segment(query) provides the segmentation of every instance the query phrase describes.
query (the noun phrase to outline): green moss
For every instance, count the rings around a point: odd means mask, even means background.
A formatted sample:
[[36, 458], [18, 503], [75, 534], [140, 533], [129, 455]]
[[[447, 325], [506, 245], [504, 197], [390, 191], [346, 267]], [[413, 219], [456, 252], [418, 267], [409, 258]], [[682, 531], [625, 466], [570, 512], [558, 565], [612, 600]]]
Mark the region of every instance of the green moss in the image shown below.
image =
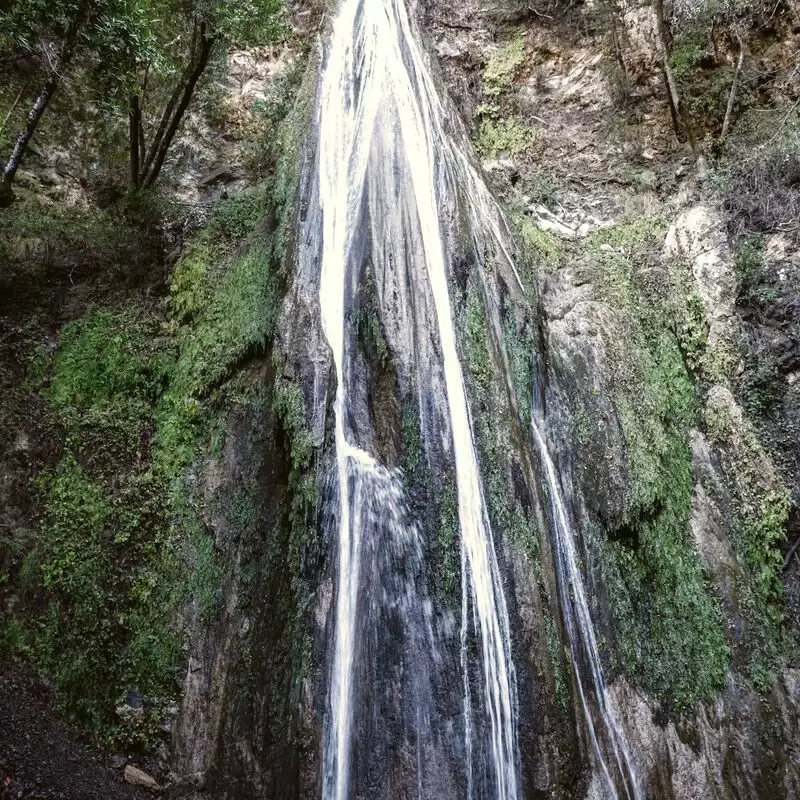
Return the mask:
[[736, 344], [729, 341], [723, 342], [721, 341], [707, 347], [701, 362], [703, 374], [710, 383], [725, 386], [729, 385], [736, 365], [740, 357]]
[[4, 617], [0, 622], [0, 650], [14, 657], [21, 658], [30, 658], [30, 653], [29, 638], [28, 633], [21, 620], [14, 617]]
[[273, 407], [277, 417], [280, 421], [288, 441], [288, 449], [291, 465], [289, 480], [289, 486], [292, 499], [292, 520], [298, 524], [302, 523], [309, 508], [313, 507], [316, 495], [316, 485], [313, 472], [310, 468], [313, 451], [313, 436], [308, 426], [305, 402], [299, 383], [280, 376], [275, 383]]
[[550, 232], [542, 230], [526, 217], [520, 226], [520, 235], [526, 257], [530, 259], [535, 263], [542, 266], [546, 272], [552, 272], [562, 265], [565, 252], [565, 247], [563, 241]]
[[460, 596], [461, 563], [459, 546], [459, 521], [456, 489], [452, 479], [445, 479], [439, 515], [438, 535], [437, 539], [441, 569], [441, 584], [445, 595], [453, 604], [457, 603]]
[[791, 502], [790, 493], [765, 466], [766, 455], [754, 431], [748, 422], [733, 416], [731, 407], [726, 403], [708, 402], [705, 417], [709, 438], [722, 452], [725, 470], [732, 476], [737, 498], [737, 514], [739, 519], [734, 532], [733, 544], [749, 569], [751, 583], [750, 589], [761, 613], [781, 614], [776, 604], [782, 594], [783, 559], [780, 546], [785, 537]]
[[532, 405], [533, 377], [533, 338], [530, 324], [525, 318], [519, 319], [516, 311], [512, 309], [507, 312], [503, 325], [503, 337], [516, 397], [517, 407], [522, 420], [526, 420]]
[[488, 60], [483, 74], [484, 94], [489, 101], [477, 107], [474, 117], [475, 126], [473, 140], [476, 151], [484, 158], [495, 158], [502, 153], [513, 156], [529, 151], [536, 142], [535, 132], [515, 115], [512, 92], [514, 81], [525, 61], [525, 29], [520, 27], [513, 32], [510, 39], [492, 53]]
[[49, 389], [45, 395], [58, 410], [70, 406], [86, 407], [104, 405], [118, 398], [137, 398], [147, 403], [157, 395], [168, 378], [172, 367], [169, 357], [159, 349], [159, 333], [152, 321], [127, 310], [119, 311], [99, 310], [64, 327], [59, 338], [59, 345], [53, 358]]
[[517, 245], [516, 266], [528, 299], [532, 302], [537, 294], [539, 279], [542, 273], [552, 273], [563, 265], [566, 249], [564, 242], [553, 234], [538, 227], [527, 214], [524, 205], [519, 201], [512, 201], [506, 205], [506, 217], [509, 223]]
[[[689, 525], [693, 485], [688, 431], [698, 423], [699, 400], [694, 381], [686, 368], [703, 360], [707, 325], [704, 306], [682, 264], [656, 266], [667, 224], [659, 217], [629, 218], [616, 226], [593, 233], [585, 241], [586, 259], [584, 269], [603, 300], [619, 311], [614, 340], [607, 343], [615, 354], [614, 370], [608, 374], [608, 383], [626, 454], [625, 488], [622, 511], [602, 545], [603, 576], [613, 620], [616, 665], [651, 691], [666, 709], [681, 709], [713, 694], [722, 684], [730, 657], [721, 607], [696, 551]], [[591, 407], [574, 413], [575, 437], [593, 441]]]
[[666, 222], [660, 216], [628, 218], [613, 226], [593, 232], [584, 240], [584, 250], [593, 257], [591, 261], [592, 269], [591, 278], [604, 299], [616, 308], [631, 310], [638, 300], [637, 272], [648, 264], [653, 254], [660, 251], [666, 229]]
[[616, 623], [619, 665], [639, 680], [668, 708], [684, 708], [712, 695], [722, 684], [729, 661], [729, 654], [721, 612], [693, 546], [688, 525], [691, 508], [692, 481], [687, 442], [678, 434], [671, 434], [668, 447], [661, 455], [656, 485], [650, 488], [649, 505], [641, 510], [641, 516], [629, 520], [628, 527], [637, 531], [635, 546], [613, 541], [605, 545], [606, 582], [612, 613]]
[[[300, 388], [282, 375], [274, 391], [264, 389], [262, 368], [257, 389], [238, 376], [253, 358], [261, 359], [270, 346], [283, 287], [285, 243], [296, 187], [301, 112], [294, 112], [265, 138], [276, 177], [222, 201], [204, 226], [192, 235], [171, 275], [168, 301], [151, 298], [90, 311], [62, 330], [53, 356], [43, 350], [29, 363], [28, 384], [43, 394], [63, 441], [63, 455], [57, 466], [37, 479], [43, 510], [35, 541], [18, 575], [0, 577], [15, 582], [22, 600], [1, 635], [53, 680], [57, 700], [84, 731], [114, 746], [152, 745], [158, 714], [120, 720], [114, 710], [127, 691], [135, 689], [151, 700], [170, 702], [178, 697], [186, 618], [214, 619], [228, 573], [206, 522], [206, 504], [222, 501], [202, 494], [200, 474], [207, 458], [221, 455], [231, 405], [258, 406], [261, 419], [276, 420], [283, 435], [292, 476], [292, 500], [279, 508], [282, 552], [275, 560], [292, 586], [301, 579], [302, 539], [315, 497], [310, 465], [313, 449]], [[132, 236], [130, 226], [108, 215], [92, 215], [73, 210], [43, 216], [23, 199], [15, 210], [18, 237], [37, 247], [57, 240], [59, 252], [78, 263], [137, 264], [144, 256], [142, 235]], [[257, 498], [248, 484], [223, 511], [242, 524], [254, 524]], [[127, 204], [130, 217], [145, 213]], [[276, 407], [264, 410], [267, 394]]]
[[559, 706], [566, 715], [568, 711], [568, 701], [569, 695], [567, 681], [565, 675], [563, 652], [555, 620], [549, 612], [545, 617], [545, 637], [555, 685], [555, 695]]
[[739, 418], [727, 403], [709, 401], [706, 408], [706, 422], [709, 437], [721, 455], [723, 469], [733, 490], [735, 514], [731, 542], [745, 573], [739, 592], [747, 633], [746, 646], [749, 672], [759, 691], [769, 691], [773, 675], [783, 661], [789, 657], [797, 646], [784, 628], [783, 593], [783, 565], [782, 544], [785, 539], [791, 502], [790, 491], [782, 485], [767, 463], [766, 455], [753, 429], [747, 421]]
[[219, 413], [217, 388], [245, 357], [266, 347], [277, 313], [278, 286], [267, 245], [231, 245], [230, 238], [256, 231], [255, 217], [263, 213], [263, 192], [229, 203], [197, 237], [175, 270], [167, 321], [157, 305], [146, 312], [125, 308], [95, 310], [62, 329], [43, 392], [64, 433], [66, 454], [53, 474], [41, 479], [44, 512], [29, 580], [42, 590], [46, 603], [26, 620], [31, 634], [31, 659], [54, 680], [58, 700], [78, 723], [107, 741], [123, 743], [133, 735], [151, 736], [150, 723], [132, 726], [114, 717], [114, 707], [132, 687], [146, 696], [171, 700], [177, 696], [182, 643], [174, 624], [187, 601], [195, 600], [200, 617], [209, 618], [216, 612], [223, 572], [212, 538], [203, 525], [185, 474], [209, 444]]
[[[273, 244], [273, 254], [276, 264], [281, 264], [280, 273], [285, 280], [291, 263], [286, 257], [287, 244], [296, 231], [292, 221], [296, 219], [298, 195], [298, 172], [301, 161], [301, 147], [306, 137], [313, 111], [316, 94], [316, 69], [304, 69], [304, 80], [296, 91], [291, 111], [288, 115], [281, 115], [282, 121], [278, 128], [277, 137], [265, 137], [272, 145], [275, 156], [275, 169], [271, 196], [277, 222]], [[306, 58], [298, 59], [305, 68]], [[301, 67], [298, 63], [298, 75]]]
[[[537, 140], [536, 134], [530, 127], [514, 116], [501, 117], [493, 109], [493, 113], [484, 113], [480, 115], [473, 140], [474, 147], [480, 156], [487, 158], [495, 158], [502, 154], [514, 156], [527, 152], [534, 146]], [[482, 107], [485, 112], [487, 107]]]
[[475, 278], [470, 278], [468, 284], [466, 302], [462, 317], [463, 344], [468, 373], [480, 402], [485, 402], [491, 387], [493, 372], [493, 366], [489, 351], [486, 314], [480, 289]]
[[416, 404], [408, 404], [404, 407], [402, 416], [403, 454], [403, 471], [407, 486], [411, 481], [422, 461], [421, 434], [418, 408]]
[[[642, 343], [631, 348], [640, 376], [616, 387], [615, 404], [626, 447], [628, 483], [621, 527], [626, 537], [635, 530], [632, 546], [612, 543], [604, 552], [616, 562], [616, 576], [607, 584], [627, 590], [609, 594], [613, 613], [618, 622], [622, 666], [629, 669], [668, 707], [684, 708], [710, 695], [722, 685], [729, 658], [722, 613], [694, 547], [689, 528], [693, 485], [687, 432], [696, 418], [697, 402], [694, 386], [685, 368], [677, 342], [668, 334], [662, 334], [649, 348]], [[628, 617], [635, 608], [634, 620]]]
[[124, 475], [124, 484], [113, 489], [88, 476], [72, 457], [66, 455], [54, 472], [44, 478], [45, 510], [38, 541], [37, 561], [40, 585], [45, 590], [46, 605], [34, 629], [32, 651], [35, 664], [53, 679], [59, 701], [74, 718], [102, 736], [116, 738], [122, 733], [110, 715], [114, 703], [131, 687], [151, 696], [174, 697], [177, 690], [176, 660], [181, 646], [177, 635], [170, 625], [170, 605], [165, 602], [162, 578], [171, 571], [168, 565], [172, 560], [153, 537], [153, 524], [159, 517], [158, 500], [149, 483], [140, 476]]
[[512, 32], [510, 39], [490, 55], [484, 71], [484, 93], [489, 97], [497, 97], [511, 90], [515, 78], [519, 72], [525, 59], [526, 32], [522, 26]]
[[705, 303], [694, 285], [690, 284], [688, 289], [682, 287], [679, 291], [681, 301], [675, 311], [675, 318], [674, 329], [681, 351], [694, 374], [702, 374], [703, 369], [708, 370], [710, 366], [708, 359], [707, 344], [709, 325], [706, 313]]
[[742, 533], [744, 555], [750, 568], [756, 596], [759, 601], [774, 601], [781, 597], [783, 592], [783, 557], [781, 551], [781, 545], [785, 539], [791, 501], [790, 491], [785, 488], [769, 490], [761, 497], [757, 507], [746, 515]]
[[190, 597], [196, 601], [201, 619], [205, 621], [211, 620], [222, 602], [220, 591], [223, 585], [224, 571], [219, 554], [215, 546], [213, 537], [198, 525], [189, 537], [192, 552], [189, 561], [188, 592]]

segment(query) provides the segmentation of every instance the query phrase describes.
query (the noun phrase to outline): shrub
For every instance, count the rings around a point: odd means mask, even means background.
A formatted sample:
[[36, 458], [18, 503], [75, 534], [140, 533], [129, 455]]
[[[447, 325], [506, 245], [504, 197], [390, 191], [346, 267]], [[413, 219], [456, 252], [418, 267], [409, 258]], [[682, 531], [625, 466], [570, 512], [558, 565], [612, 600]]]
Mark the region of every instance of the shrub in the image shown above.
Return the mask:
[[716, 164], [715, 187], [718, 195], [730, 213], [731, 233], [735, 236], [757, 233], [785, 232], [797, 237], [800, 231], [800, 114], [796, 111], [784, 112], [773, 109], [751, 110], [740, 122], [724, 146]]

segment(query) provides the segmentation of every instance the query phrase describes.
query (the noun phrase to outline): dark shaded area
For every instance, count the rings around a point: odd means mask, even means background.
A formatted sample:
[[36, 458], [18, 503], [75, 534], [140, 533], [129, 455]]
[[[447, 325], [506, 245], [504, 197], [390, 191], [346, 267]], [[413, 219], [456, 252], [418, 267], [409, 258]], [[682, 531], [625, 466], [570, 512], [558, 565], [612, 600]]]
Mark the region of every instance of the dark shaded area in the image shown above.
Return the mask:
[[30, 674], [12, 663], [0, 660], [0, 796], [1, 800], [24, 798], [99, 800], [129, 800], [153, 796], [125, 784], [120, 775], [107, 768], [82, 745], [58, 718], [49, 691]]

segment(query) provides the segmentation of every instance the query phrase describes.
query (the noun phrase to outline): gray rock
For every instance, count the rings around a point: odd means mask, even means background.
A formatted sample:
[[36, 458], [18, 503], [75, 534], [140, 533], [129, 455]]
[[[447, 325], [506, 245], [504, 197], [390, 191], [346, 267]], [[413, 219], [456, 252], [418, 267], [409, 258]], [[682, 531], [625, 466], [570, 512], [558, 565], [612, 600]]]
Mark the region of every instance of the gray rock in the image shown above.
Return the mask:
[[161, 789], [160, 785], [156, 782], [154, 778], [139, 768], [131, 764], [125, 766], [123, 774], [124, 780], [129, 784], [143, 788], [154, 793], [159, 793]]
[[211, 187], [216, 184], [227, 184], [239, 179], [241, 176], [239, 171], [234, 165], [221, 165], [212, 169], [200, 177], [197, 182], [198, 187], [203, 188]]

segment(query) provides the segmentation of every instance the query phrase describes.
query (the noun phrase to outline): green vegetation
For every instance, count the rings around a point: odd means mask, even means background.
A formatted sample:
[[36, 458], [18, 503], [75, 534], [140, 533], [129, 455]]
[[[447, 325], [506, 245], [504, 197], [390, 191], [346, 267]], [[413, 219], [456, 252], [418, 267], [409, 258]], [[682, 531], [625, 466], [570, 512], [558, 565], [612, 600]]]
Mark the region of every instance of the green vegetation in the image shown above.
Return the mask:
[[[709, 35], [709, 26], [697, 25], [688, 28], [675, 40], [670, 53], [670, 63], [680, 97], [688, 114], [695, 125], [701, 124], [704, 129], [717, 132], [721, 129], [726, 113], [734, 74], [732, 69], [717, 64], [711, 47], [712, 41]], [[748, 76], [738, 79], [735, 108], [738, 115], [752, 103], [753, 95]]]
[[740, 591], [742, 608], [748, 627], [748, 648], [750, 674], [758, 688], [763, 691], [770, 690], [771, 676], [786, 657], [792, 645], [783, 629], [783, 558], [781, 546], [785, 538], [791, 502], [790, 493], [773, 471], [751, 424], [732, 412], [727, 404], [710, 400], [706, 408], [706, 420], [709, 437], [718, 447], [722, 456], [722, 465], [734, 489], [736, 517], [733, 521], [732, 545], [747, 574]]
[[528, 152], [536, 142], [535, 132], [514, 115], [515, 105], [512, 92], [514, 81], [524, 64], [526, 45], [524, 28], [518, 28], [511, 33], [510, 38], [491, 55], [486, 65], [483, 76], [483, 91], [487, 101], [476, 108], [474, 116], [475, 127], [473, 141], [476, 151], [485, 158], [494, 158], [503, 153], [512, 156]]
[[288, 440], [288, 450], [291, 466], [289, 478], [289, 487], [291, 498], [291, 506], [290, 521], [292, 525], [302, 525], [306, 523], [309, 509], [313, 508], [316, 496], [316, 487], [314, 474], [311, 465], [313, 453], [313, 438], [307, 423], [308, 416], [302, 391], [297, 382], [281, 377], [276, 380], [273, 399], [273, 408]]
[[609, 541], [604, 548], [604, 574], [615, 624], [620, 667], [643, 683], [665, 707], [681, 709], [710, 696], [721, 686], [730, 659], [722, 616], [694, 549], [689, 530], [692, 485], [687, 443], [675, 433], [669, 449], [661, 454], [657, 482], [637, 487], [641, 495], [647, 493], [653, 503], [637, 516], [629, 517], [624, 530], [636, 530], [636, 541]]
[[[82, 129], [91, 128], [94, 153], [102, 152], [107, 170], [115, 174], [126, 157], [128, 161], [128, 187], [132, 190], [155, 185], [182, 120], [209, 66], [222, 56], [223, 45], [243, 47], [277, 43], [289, 34], [280, 0], [239, 0], [233, 3], [209, 2], [177, 3], [166, 0], [151, 3], [140, 0], [59, 0], [55, 2], [10, 2], [0, 12], [0, 55], [6, 64], [27, 58], [34, 74], [19, 75], [7, 70], [0, 99], [11, 128], [20, 131], [4, 143], [10, 151], [0, 182], [0, 206], [13, 202], [12, 184], [42, 119], [54, 99], [58, 101], [60, 84], [69, 79], [73, 104], [78, 97], [77, 109], [63, 102], [58, 112], [70, 121], [84, 115]], [[47, 58], [40, 57], [46, 41]], [[58, 130], [46, 131], [57, 138]]]
[[463, 339], [467, 369], [478, 400], [482, 405], [487, 403], [493, 380], [494, 370], [489, 348], [486, 314], [483, 302], [482, 291], [478, 284], [478, 279], [473, 276], [468, 281], [466, 301], [462, 322], [459, 327], [463, 334]]
[[176, 662], [181, 644], [171, 618], [180, 585], [173, 574], [180, 559], [170, 532], [169, 511], [160, 488], [162, 477], [153, 469], [147, 454], [152, 428], [152, 405], [171, 377], [174, 361], [156, 318], [125, 309], [96, 311], [64, 328], [49, 370], [49, 384], [42, 390], [64, 432], [65, 454], [54, 469], [41, 475], [39, 481], [44, 511], [35, 547], [29, 554], [22, 578], [34, 598], [31, 616], [16, 621], [25, 634], [24, 654], [53, 679], [59, 700], [76, 721], [108, 740], [123, 738], [129, 732], [109, 715], [116, 703], [133, 687], [149, 697], [172, 698], [177, 690]]
[[508, 41], [492, 53], [486, 65], [483, 76], [484, 82], [484, 93], [487, 97], [498, 98], [510, 90], [525, 61], [526, 39], [526, 32], [522, 26], [512, 31]]
[[[707, 346], [708, 320], [688, 265], [681, 262], [656, 266], [665, 227], [659, 218], [631, 219], [587, 238], [585, 247], [591, 258], [584, 267], [605, 301], [619, 311], [613, 345], [617, 365], [609, 378], [615, 412], [625, 446], [627, 484], [622, 511], [602, 549], [603, 574], [612, 613], [618, 666], [653, 692], [666, 709], [681, 709], [709, 696], [720, 687], [730, 658], [721, 611], [697, 556], [689, 530], [693, 486], [688, 431], [701, 422], [696, 383], [730, 385], [738, 344]], [[743, 649], [753, 681], [762, 690], [769, 688], [771, 676], [785, 653], [781, 629], [782, 543], [789, 511], [788, 492], [773, 480], [755, 433], [722, 402], [708, 405], [705, 416], [709, 438], [721, 449], [723, 469], [737, 498], [732, 544], [747, 573], [736, 591], [747, 627]], [[761, 240], [752, 237], [742, 239], [735, 253], [737, 273], [745, 293], [758, 281], [763, 268]], [[584, 447], [593, 446], [592, 408], [574, 409], [575, 438]], [[754, 389], [750, 403], [770, 402]]]
[[[698, 422], [699, 403], [694, 383], [685, 365], [702, 357], [704, 310], [679, 264], [654, 269], [652, 253], [660, 251], [666, 226], [662, 218], [632, 218], [588, 237], [584, 246], [589, 257], [584, 268], [604, 300], [620, 311], [614, 336], [615, 370], [608, 376], [613, 404], [624, 442], [626, 487], [622, 512], [602, 547], [602, 568], [613, 620], [618, 666], [649, 689], [667, 709], [681, 709], [711, 695], [722, 683], [730, 659], [722, 614], [697, 553], [689, 529], [693, 485], [688, 431]], [[591, 423], [582, 434], [576, 425], [575, 437], [593, 440]], [[591, 407], [575, 413], [576, 421], [593, 418]], [[594, 480], [587, 472], [583, 480]]]
[[553, 271], [562, 265], [565, 248], [563, 241], [552, 233], [541, 229], [529, 219], [525, 219], [521, 227], [521, 236], [522, 244], [526, 257], [542, 265], [546, 271]]
[[529, 322], [523, 315], [519, 314], [512, 308], [507, 311], [503, 327], [503, 337], [516, 397], [517, 408], [521, 419], [526, 420], [532, 406], [533, 378], [533, 338]]
[[[220, 424], [227, 406], [241, 391], [234, 373], [244, 361], [265, 351], [276, 321], [280, 286], [270, 244], [261, 227], [273, 208], [268, 186], [246, 191], [220, 204], [211, 221], [195, 235], [174, 270], [167, 302], [93, 309], [63, 328], [51, 360], [39, 349], [30, 362], [28, 384], [42, 393], [64, 438], [61, 462], [38, 479], [44, 513], [35, 542], [19, 580], [28, 585], [26, 609], [5, 627], [4, 639], [54, 681], [57, 699], [77, 723], [108, 743], [150, 744], [163, 705], [177, 696], [184, 633], [177, 626], [181, 610], [191, 601], [202, 619], [216, 614], [224, 575], [212, 534], [207, 530], [195, 484], [186, 479], [202, 458], [220, 450]], [[279, 382], [275, 391], [275, 410], [289, 436], [291, 468], [303, 478], [297, 506], [309, 502], [311, 444], [298, 387]], [[114, 716], [114, 709], [131, 689], [146, 697], [145, 718], [135, 725]]]
[[661, 217], [633, 217], [622, 221], [611, 227], [595, 231], [585, 239], [584, 250], [593, 256], [591, 277], [604, 299], [617, 309], [636, 311], [637, 289], [637, 269], [645, 265], [650, 254], [660, 247], [667, 228], [666, 223]]
[[612, 614], [616, 620], [621, 666], [642, 681], [667, 707], [682, 708], [711, 695], [722, 683], [729, 659], [722, 616], [697, 555], [689, 529], [692, 489], [688, 428], [696, 422], [697, 404], [694, 387], [683, 363], [677, 343], [670, 334], [662, 334], [654, 341], [640, 343], [629, 350], [635, 370], [614, 387], [614, 401], [626, 448], [628, 481], [624, 509], [616, 540], [607, 543], [604, 552]]
[[477, 129], [473, 141], [476, 150], [482, 157], [495, 158], [501, 154], [513, 156], [529, 151], [535, 143], [535, 132], [518, 119], [514, 117], [500, 118], [499, 113], [490, 107], [482, 106], [476, 110]]

